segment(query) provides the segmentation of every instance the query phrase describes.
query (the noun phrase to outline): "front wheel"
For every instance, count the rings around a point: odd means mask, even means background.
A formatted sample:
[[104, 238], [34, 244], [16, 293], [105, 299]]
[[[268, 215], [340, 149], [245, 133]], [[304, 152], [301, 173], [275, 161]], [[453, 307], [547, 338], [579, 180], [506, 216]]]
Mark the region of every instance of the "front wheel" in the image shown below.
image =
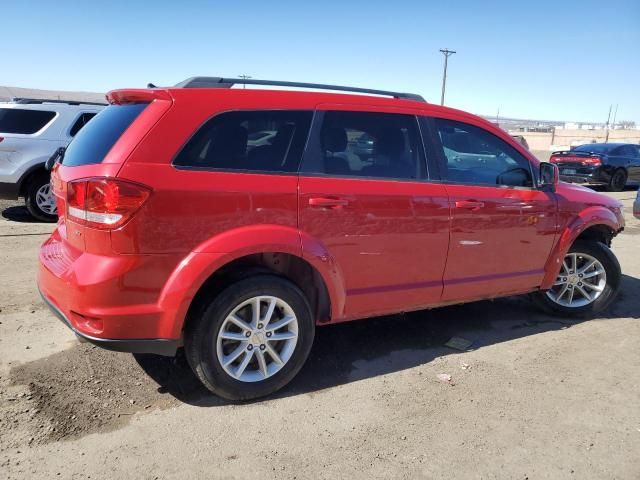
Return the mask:
[[25, 199], [25, 204], [30, 214], [38, 220], [45, 222], [55, 222], [57, 219], [57, 208], [54, 194], [50, 182], [50, 176], [46, 171], [35, 175], [29, 181], [26, 188]]
[[292, 380], [307, 359], [314, 337], [315, 325], [307, 299], [297, 286], [285, 279], [271, 275], [258, 275], [237, 282], [229, 286], [204, 307], [200, 314], [191, 319], [185, 333], [185, 350], [189, 364], [200, 381], [213, 393], [230, 400], [248, 400], [268, 395], [280, 389]]
[[534, 301], [544, 310], [548, 313], [563, 316], [583, 317], [597, 314], [606, 309], [615, 298], [619, 290], [621, 275], [620, 266], [616, 258], [609, 248], [602, 243], [593, 241], [576, 241], [565, 257], [559, 273], [551, 289], [533, 294]]

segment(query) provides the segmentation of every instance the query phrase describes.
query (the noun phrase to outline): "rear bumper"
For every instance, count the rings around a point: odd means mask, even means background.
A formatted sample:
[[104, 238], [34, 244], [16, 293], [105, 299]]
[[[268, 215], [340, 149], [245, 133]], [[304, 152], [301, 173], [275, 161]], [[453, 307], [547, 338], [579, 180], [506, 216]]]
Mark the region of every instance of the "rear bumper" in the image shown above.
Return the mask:
[[572, 174], [567, 174], [563, 172], [563, 170], [571, 167], [560, 167], [560, 180], [565, 182], [590, 185], [604, 185], [609, 184], [610, 176], [603, 167], [596, 167], [588, 171], [583, 167], [579, 168], [583, 171]]
[[55, 314], [78, 336], [94, 344], [110, 350], [137, 353], [153, 353], [172, 356], [181, 344], [181, 336], [174, 334], [175, 311], [160, 308], [157, 303], [164, 282], [173, 268], [165, 257], [151, 255], [147, 256], [121, 255], [110, 256], [87, 253], [75, 249], [62, 239], [58, 228], [41, 247], [39, 256], [38, 287], [43, 299]]
[[581, 175], [560, 175], [560, 180], [565, 182], [572, 183], [588, 185], [606, 185], [607, 183], [606, 181], [596, 180], [589, 176]]
[[19, 185], [15, 183], [8, 183], [0, 182], [0, 199], [4, 199], [13, 200], [19, 198]]
[[77, 330], [70, 321], [60, 309], [40, 291], [41, 296], [44, 302], [57, 317], [82, 341], [88, 342], [105, 349], [113, 351], [133, 353], [148, 353], [166, 356], [175, 356], [176, 352], [180, 345], [178, 340], [160, 339], [111, 339], [99, 338], [88, 335]]

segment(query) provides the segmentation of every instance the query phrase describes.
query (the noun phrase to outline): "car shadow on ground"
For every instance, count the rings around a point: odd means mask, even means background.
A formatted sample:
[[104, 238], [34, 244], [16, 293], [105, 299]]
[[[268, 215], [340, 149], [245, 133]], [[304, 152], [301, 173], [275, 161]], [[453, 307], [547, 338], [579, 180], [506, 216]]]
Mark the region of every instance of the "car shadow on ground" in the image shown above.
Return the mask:
[[[492, 301], [485, 301], [416, 312], [393, 316], [376, 318], [317, 328], [314, 345], [309, 358], [298, 376], [283, 390], [261, 401], [314, 392], [364, 379], [408, 369], [431, 362], [435, 358], [460, 352], [443, 345], [453, 337], [461, 337], [473, 342], [469, 350], [476, 350], [488, 346], [546, 332], [565, 329], [586, 321], [596, 321], [619, 318], [640, 318], [637, 300], [640, 296], [640, 279], [623, 275], [621, 294], [599, 320], [571, 320], [544, 315], [525, 297], [513, 297]], [[142, 368], [159, 386], [158, 392], [169, 394], [182, 402], [202, 407], [219, 406], [228, 403], [207, 391], [193, 375], [182, 355], [174, 359], [152, 355], [135, 355], [136, 360]]]
[[7, 207], [2, 210], [2, 217], [10, 221], [24, 223], [46, 223], [38, 220], [31, 216], [26, 207], [22, 205], [16, 205]]
[[[640, 184], [631, 182], [630, 183], [626, 185], [624, 189], [622, 190], [623, 192], [632, 191], [632, 192], [636, 191], [640, 188]], [[603, 193], [608, 193], [608, 189], [604, 186], [596, 185], [591, 185], [587, 187], [595, 191]]]

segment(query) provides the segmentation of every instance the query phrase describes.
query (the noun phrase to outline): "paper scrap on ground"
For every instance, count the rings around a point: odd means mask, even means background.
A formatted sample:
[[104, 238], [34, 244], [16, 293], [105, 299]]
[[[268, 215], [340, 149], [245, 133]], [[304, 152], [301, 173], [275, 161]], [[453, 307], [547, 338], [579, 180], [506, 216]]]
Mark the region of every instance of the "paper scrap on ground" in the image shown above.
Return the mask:
[[445, 346], [456, 350], [465, 351], [471, 346], [473, 342], [469, 340], [459, 337], [452, 337], [449, 341], [445, 343]]

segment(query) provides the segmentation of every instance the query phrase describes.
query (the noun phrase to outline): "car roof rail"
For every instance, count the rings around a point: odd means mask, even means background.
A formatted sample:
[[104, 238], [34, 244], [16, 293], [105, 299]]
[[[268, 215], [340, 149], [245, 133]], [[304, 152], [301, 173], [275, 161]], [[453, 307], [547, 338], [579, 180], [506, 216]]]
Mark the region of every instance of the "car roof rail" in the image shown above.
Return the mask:
[[11, 99], [11, 103], [24, 104], [31, 104], [54, 103], [58, 104], [79, 105], [97, 105], [104, 106], [108, 105], [106, 101], [104, 103], [100, 102], [81, 101], [71, 100], [51, 99], [39, 98], [15, 97]]
[[188, 78], [174, 86], [180, 88], [230, 88], [235, 85], [249, 85], [272, 86], [318, 89], [350, 92], [393, 97], [393, 98], [414, 100], [426, 103], [423, 97], [417, 94], [353, 87], [334, 85], [297, 82], [267, 80], [214, 77], [206, 77], [201, 76]]

